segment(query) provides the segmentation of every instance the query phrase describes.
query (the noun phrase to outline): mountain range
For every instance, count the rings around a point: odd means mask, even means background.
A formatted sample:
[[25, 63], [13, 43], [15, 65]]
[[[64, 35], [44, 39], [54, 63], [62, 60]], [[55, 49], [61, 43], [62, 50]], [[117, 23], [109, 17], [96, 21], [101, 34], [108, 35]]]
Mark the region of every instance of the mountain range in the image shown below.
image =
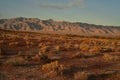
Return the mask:
[[43, 20], [36, 18], [31, 18], [17, 17], [19, 18], [4, 19], [0, 19], [0, 29], [6, 30], [17, 31], [33, 32], [43, 33], [54, 34], [69, 34], [76, 35], [91, 36], [120, 36], [120, 26], [107, 26], [99, 25], [84, 23], [79, 22], [75, 22], [59, 21], [54, 21], [53, 19]]

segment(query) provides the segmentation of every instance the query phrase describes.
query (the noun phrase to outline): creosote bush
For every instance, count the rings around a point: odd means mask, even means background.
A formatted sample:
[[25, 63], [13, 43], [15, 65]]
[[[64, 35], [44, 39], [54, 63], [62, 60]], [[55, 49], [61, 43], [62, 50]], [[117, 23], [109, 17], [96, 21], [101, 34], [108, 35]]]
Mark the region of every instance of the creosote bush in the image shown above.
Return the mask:
[[42, 74], [42, 75], [44, 78], [47, 77], [51, 77], [55, 76], [59, 73], [63, 73], [61, 72], [64, 68], [64, 66], [57, 61], [55, 61], [50, 63], [49, 63], [41, 66]]
[[101, 47], [97, 46], [95, 46], [90, 49], [89, 50], [90, 53], [93, 54], [97, 54], [101, 52]]
[[103, 57], [105, 61], [120, 61], [120, 57], [118, 56], [114, 56], [110, 54], [104, 54]]
[[56, 51], [60, 51], [60, 47], [61, 46], [58, 45], [54, 46], [54, 47]]
[[32, 60], [48, 60], [48, 56], [44, 53], [41, 53], [39, 50], [39, 53], [34, 56], [32, 56]]

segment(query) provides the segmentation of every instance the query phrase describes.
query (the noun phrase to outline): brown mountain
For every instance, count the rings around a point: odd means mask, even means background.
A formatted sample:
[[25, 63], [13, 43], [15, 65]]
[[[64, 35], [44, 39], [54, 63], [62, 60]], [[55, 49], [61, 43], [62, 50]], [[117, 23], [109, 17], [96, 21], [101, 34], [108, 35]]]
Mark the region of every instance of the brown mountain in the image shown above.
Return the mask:
[[74, 23], [62, 21], [55, 21], [51, 19], [47, 20], [42, 20], [35, 18], [30, 18], [18, 17], [20, 18], [4, 19], [0, 19], [0, 29], [9, 30], [16, 31], [20, 31], [35, 32], [45, 33], [58, 34], [69, 34], [78, 35], [93, 36], [120, 36], [120, 26], [106, 26], [98, 25], [83, 23]]

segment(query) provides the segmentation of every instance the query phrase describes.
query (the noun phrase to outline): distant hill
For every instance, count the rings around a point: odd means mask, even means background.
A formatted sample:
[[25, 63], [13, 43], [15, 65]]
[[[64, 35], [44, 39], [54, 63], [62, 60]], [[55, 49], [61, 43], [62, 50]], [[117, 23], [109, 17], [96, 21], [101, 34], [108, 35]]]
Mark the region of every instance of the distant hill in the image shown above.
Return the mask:
[[55, 21], [51, 19], [47, 20], [42, 20], [35, 18], [30, 18], [18, 17], [20, 18], [4, 19], [0, 19], [0, 29], [6, 30], [19, 31], [35, 32], [43, 33], [56, 34], [69, 34], [76, 35], [91, 36], [120, 36], [120, 26], [107, 26], [97, 25], [84, 23], [80, 23], [78, 22], [74, 23], [62, 21]]

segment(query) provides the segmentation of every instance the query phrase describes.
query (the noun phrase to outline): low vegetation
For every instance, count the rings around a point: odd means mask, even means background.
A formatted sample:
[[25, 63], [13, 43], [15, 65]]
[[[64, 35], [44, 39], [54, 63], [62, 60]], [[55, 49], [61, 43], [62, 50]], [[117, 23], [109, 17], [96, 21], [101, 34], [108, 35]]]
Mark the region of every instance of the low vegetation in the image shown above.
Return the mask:
[[36, 80], [118, 80], [120, 79], [119, 74], [120, 76], [120, 40], [119, 38], [97, 37], [99, 36], [90, 37], [71, 35], [59, 35], [43, 34], [33, 33], [23, 32], [23, 33], [7, 31], [1, 31], [0, 40], [0, 75], [5, 75], [6, 78], [9, 77], [15, 77], [9, 80], [31, 80], [29, 79]]

